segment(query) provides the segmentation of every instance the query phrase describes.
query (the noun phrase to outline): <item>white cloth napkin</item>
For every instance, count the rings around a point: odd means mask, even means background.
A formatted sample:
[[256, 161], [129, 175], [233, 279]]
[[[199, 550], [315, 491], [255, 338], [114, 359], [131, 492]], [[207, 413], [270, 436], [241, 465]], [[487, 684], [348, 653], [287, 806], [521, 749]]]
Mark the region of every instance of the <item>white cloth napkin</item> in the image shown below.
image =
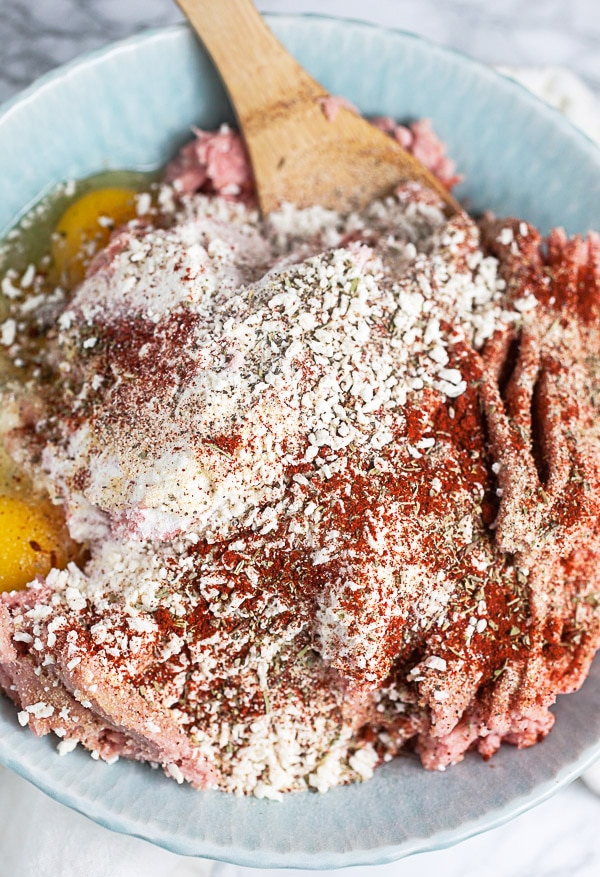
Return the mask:
[[[187, 877], [184, 871], [176, 872], [180, 857], [140, 840], [111, 832], [49, 798], [34, 787], [4, 768], [0, 768], [0, 877], [100, 877], [170, 877], [176, 873], [178, 877]], [[210, 865], [194, 868], [193, 877], [207, 877]]]
[[562, 112], [589, 137], [600, 144], [600, 105], [596, 96], [583, 82], [580, 78], [567, 69], [555, 66], [535, 67], [501, 67], [496, 68], [518, 81], [532, 92]]
[[[55, 802], [4, 768], [0, 768], [0, 877], [141, 877], [253, 877], [258, 874], [281, 877], [286, 873], [280, 871], [262, 872], [180, 857], [138, 839], [113, 833]], [[595, 97], [576, 76], [560, 68], [502, 69], [564, 113], [600, 144], [600, 108]], [[375, 868], [351, 869], [351, 877], [392, 877], [398, 873], [408, 877], [432, 873], [425, 861], [448, 876], [476, 877], [479, 873], [477, 861], [463, 855], [458, 849], [428, 854], [403, 863]], [[508, 862], [497, 848], [498, 856], [484, 866], [489, 877], [507, 875]], [[516, 844], [521, 839], [523, 850], [527, 847], [528, 818], [524, 816], [512, 830]], [[600, 763], [583, 777], [590, 787], [600, 795]], [[564, 820], [563, 809], [549, 803], [544, 806], [556, 823], [557, 833]], [[573, 798], [573, 790], [568, 790], [560, 795], [572, 795], [570, 815], [574, 815], [573, 802], [581, 809], [581, 798]], [[592, 870], [578, 870], [577, 875], [595, 877], [597, 872], [592, 864]], [[483, 843], [479, 837], [467, 842], [474, 852]], [[554, 874], [575, 874], [567, 861], [564, 870], [548, 872]], [[530, 874], [524, 860], [518, 874]], [[572, 831], [576, 831], [578, 820], [574, 818]], [[492, 872], [495, 861], [500, 870]], [[585, 807], [597, 804], [593, 800]]]

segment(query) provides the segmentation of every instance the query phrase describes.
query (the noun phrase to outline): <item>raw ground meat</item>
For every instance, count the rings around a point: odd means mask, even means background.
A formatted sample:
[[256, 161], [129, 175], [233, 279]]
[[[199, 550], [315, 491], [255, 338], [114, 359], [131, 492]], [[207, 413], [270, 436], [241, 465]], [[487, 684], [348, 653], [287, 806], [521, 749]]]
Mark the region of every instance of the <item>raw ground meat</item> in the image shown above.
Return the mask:
[[[216, 133], [200, 132], [167, 169], [160, 228], [135, 221], [117, 232], [82, 284], [45, 327], [44, 382], [12, 383], [3, 393], [5, 443], [15, 459], [63, 507], [73, 536], [88, 545], [88, 560], [0, 598], [0, 686], [19, 708], [19, 721], [40, 735], [54, 730], [63, 754], [79, 743], [108, 762], [122, 756], [158, 764], [177, 781], [262, 797], [370, 778], [375, 766], [410, 745], [428, 769], [442, 770], [475, 748], [488, 759], [503, 742], [527, 748], [550, 732], [554, 698], [581, 686], [600, 640], [600, 242], [553, 232], [545, 242], [528, 223], [487, 217], [478, 225], [464, 213], [447, 220], [437, 197], [410, 184], [356, 216], [284, 207], [264, 222], [253, 208], [251, 174], [239, 136], [225, 128]], [[459, 178], [426, 120], [404, 129], [387, 118], [375, 120], [450, 186]], [[10, 350], [24, 358], [25, 338]], [[14, 320], [24, 320], [15, 297]]]

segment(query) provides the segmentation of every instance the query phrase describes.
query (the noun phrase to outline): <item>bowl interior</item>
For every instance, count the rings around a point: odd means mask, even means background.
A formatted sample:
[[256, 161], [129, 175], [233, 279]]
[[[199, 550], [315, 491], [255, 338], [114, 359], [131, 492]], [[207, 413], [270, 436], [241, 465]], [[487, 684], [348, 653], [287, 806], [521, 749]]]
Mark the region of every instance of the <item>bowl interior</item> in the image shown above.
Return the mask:
[[[520, 86], [464, 56], [403, 33], [358, 23], [318, 17], [274, 16], [268, 21], [287, 48], [333, 93], [348, 96], [365, 114], [389, 114], [401, 119], [431, 118], [465, 178], [457, 193], [475, 213], [491, 209], [499, 215], [518, 215], [546, 231], [558, 223], [573, 233], [600, 227], [598, 148], [553, 109], [533, 97]], [[10, 103], [0, 115], [0, 166], [15, 170], [3, 177], [0, 207], [0, 233], [43, 192], [61, 180], [81, 177], [109, 168], [149, 169], [161, 166], [188, 137], [191, 124], [214, 127], [234, 116], [212, 64], [185, 26], [148, 33], [100, 51], [47, 76]]]
[[[411, 758], [398, 759], [380, 769], [368, 784], [330, 790], [326, 795], [296, 794], [279, 803], [236, 798], [179, 787], [145, 766], [122, 762], [108, 768], [78, 751], [60, 760], [50, 739], [39, 740], [18, 726], [13, 706], [0, 697], [0, 759], [53, 796], [111, 828], [149, 839], [175, 851], [255, 866], [320, 868], [388, 861], [410, 853], [442, 847], [498, 824], [534, 804], [579, 774], [600, 752], [600, 666], [596, 666], [581, 692], [559, 701], [555, 730], [543, 744], [526, 753], [507, 747], [487, 765], [475, 756], [445, 773], [427, 773]], [[458, 193], [475, 213], [490, 209], [501, 215], [519, 215], [546, 230], [557, 223], [576, 233], [600, 226], [600, 151], [565, 120], [514, 83], [461, 56], [411, 36], [356, 23], [322, 18], [282, 16], [268, 19], [271, 26], [300, 61], [333, 93], [347, 96], [366, 114], [388, 114], [400, 119], [430, 117], [465, 177]], [[0, 180], [0, 229], [6, 230], [31, 203], [56, 183], [111, 168], [149, 169], [162, 165], [187, 138], [191, 124], [213, 127], [232, 119], [231, 109], [210, 63], [187, 28], [177, 27], [143, 35], [88, 57], [45, 78], [0, 112], [0, 166], [11, 171]]]

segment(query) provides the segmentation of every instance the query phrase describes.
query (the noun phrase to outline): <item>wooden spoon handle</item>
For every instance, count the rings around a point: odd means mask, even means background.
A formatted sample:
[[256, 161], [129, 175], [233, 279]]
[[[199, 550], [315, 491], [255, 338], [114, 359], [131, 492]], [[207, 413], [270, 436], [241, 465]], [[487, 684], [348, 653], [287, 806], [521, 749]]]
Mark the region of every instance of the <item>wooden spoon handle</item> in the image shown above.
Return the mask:
[[343, 106], [332, 115], [326, 112], [328, 93], [288, 53], [266, 26], [250, 0], [176, 0], [205, 45], [220, 73], [232, 101], [251, 161], [258, 199], [264, 215], [287, 201], [300, 207], [319, 205], [343, 212], [364, 207], [376, 197], [383, 197], [402, 181], [418, 181], [437, 192], [452, 213], [461, 209], [449, 193], [417, 160], [402, 149], [399, 144]]
[[286, 113], [293, 112], [294, 105], [324, 97], [327, 93], [300, 65], [285, 49], [265, 24], [251, 0], [176, 0], [203, 42], [218, 69], [235, 108], [238, 119], [247, 139], [280, 109]]

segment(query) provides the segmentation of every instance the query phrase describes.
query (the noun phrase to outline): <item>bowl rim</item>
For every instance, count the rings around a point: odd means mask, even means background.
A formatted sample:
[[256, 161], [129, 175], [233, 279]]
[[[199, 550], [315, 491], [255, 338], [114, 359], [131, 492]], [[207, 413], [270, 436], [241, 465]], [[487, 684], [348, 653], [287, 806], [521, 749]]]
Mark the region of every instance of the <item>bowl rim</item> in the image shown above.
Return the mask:
[[[550, 119], [570, 137], [579, 140], [580, 147], [591, 153], [596, 159], [600, 158], [600, 144], [575, 124], [560, 110], [529, 90], [523, 83], [497, 68], [471, 56], [459, 48], [444, 45], [419, 34], [399, 27], [387, 26], [349, 16], [338, 16], [317, 12], [292, 13], [272, 11], [260, 13], [266, 22], [273, 21], [291, 22], [305, 19], [353, 26], [379, 32], [395, 34], [405, 39], [428, 46], [429, 51], [442, 56], [453, 56], [462, 64], [475, 70], [485, 79], [492, 81], [500, 78], [506, 87], [513, 89], [520, 97], [532, 103], [538, 112]], [[186, 20], [167, 25], [149, 28], [120, 39], [108, 42], [55, 67], [42, 74], [0, 104], [0, 124], [14, 112], [18, 112], [41, 93], [74, 74], [94, 65], [109, 55], [113, 56], [130, 51], [138, 43], [149, 43], [184, 33], [194, 37], [201, 42]], [[1, 238], [32, 205], [30, 201], [11, 221], [10, 225], [0, 229]]]
[[[471, 56], [465, 51], [456, 47], [448, 46], [404, 28], [384, 25], [350, 16], [334, 15], [311, 11], [296, 13], [270, 11], [260, 13], [265, 21], [274, 20], [288, 21], [309, 19], [328, 22], [338, 22], [376, 31], [390, 32], [426, 45], [443, 55], [454, 55], [463, 63], [473, 66], [493, 79], [499, 77], [546, 111], [561, 125], [571, 132], [575, 131], [583, 141], [600, 152], [600, 145], [588, 134], [578, 127], [556, 107], [548, 103], [498, 66], [489, 64]], [[72, 72], [92, 65], [105, 55], [128, 50], [137, 43], [159, 40], [170, 34], [183, 31], [193, 35], [194, 31], [186, 20], [166, 25], [149, 28], [117, 40], [112, 40], [56, 66], [41, 74], [28, 84], [0, 103], [0, 122], [17, 107], [24, 106], [29, 100], [60, 79], [68, 77]]]
[[[145, 834], [141, 824], [122, 813], [116, 815], [94, 801], [70, 790], [64, 791], [19, 760], [0, 738], [0, 762], [30, 782], [46, 794], [110, 830], [137, 837], [177, 853], [201, 857], [251, 867], [279, 867], [317, 869], [388, 863], [416, 853], [444, 849], [483, 832], [500, 826], [546, 800], [576, 778], [600, 756], [600, 740], [589, 746], [575, 759], [530, 793], [457, 828], [435, 833], [427, 838], [416, 837], [400, 843], [343, 852], [319, 851], [315, 853], [306, 850], [301, 854], [268, 850], [269, 864], [259, 861], [265, 854], [264, 850], [232, 846], [232, 851], [196, 840], [197, 852], [191, 852], [173, 839], [173, 835], [154, 826]], [[386, 33], [390, 32], [425, 45], [431, 51], [442, 56], [453, 56], [488, 80], [502, 79], [506, 85], [534, 104], [536, 111], [548, 117], [587, 151], [591, 150], [600, 172], [600, 146], [555, 108], [533, 94], [518, 81], [455, 48], [444, 46], [412, 32], [354, 18], [310, 12], [306, 13], [264, 13], [265, 20], [293, 22], [306, 19], [345, 24]], [[192, 32], [186, 21], [160, 27], [151, 28], [117, 41], [112, 41], [73, 59], [45, 73], [0, 105], [0, 125], [14, 112], [19, 112], [46, 90], [108, 57], [128, 52], [141, 43], [145, 44]], [[4, 234], [32, 206], [30, 201], [0, 234]]]

